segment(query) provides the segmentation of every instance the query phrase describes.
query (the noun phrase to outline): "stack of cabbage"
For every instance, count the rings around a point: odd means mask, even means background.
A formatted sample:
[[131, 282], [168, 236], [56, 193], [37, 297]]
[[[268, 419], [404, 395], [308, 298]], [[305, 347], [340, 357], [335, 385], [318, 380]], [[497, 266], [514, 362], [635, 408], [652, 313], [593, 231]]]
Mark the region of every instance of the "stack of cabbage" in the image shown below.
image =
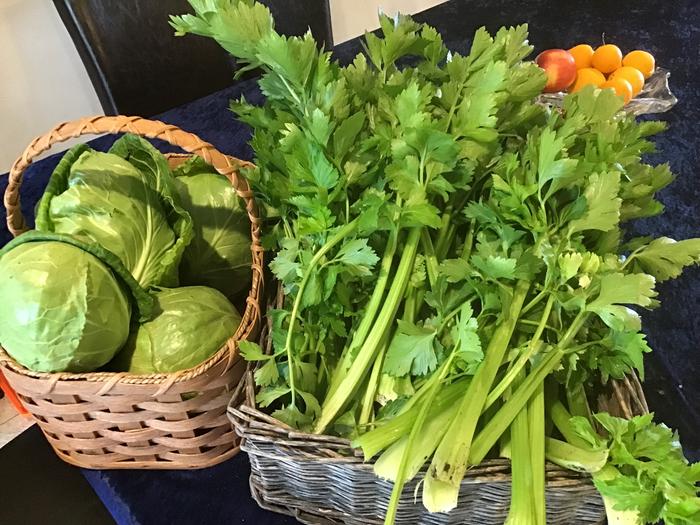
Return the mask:
[[105, 154], [80, 144], [66, 153], [53, 174], [37, 209], [36, 230], [23, 234], [8, 244], [0, 253], [0, 344], [13, 358], [29, 369], [44, 372], [86, 372], [106, 366], [111, 370], [141, 374], [171, 372], [195, 366], [214, 354], [239, 326], [241, 317], [232, 302], [249, 289], [251, 276], [250, 227], [245, 208], [227, 179], [217, 174], [197, 156], [171, 171], [164, 156], [146, 141], [137, 136], [125, 135]]

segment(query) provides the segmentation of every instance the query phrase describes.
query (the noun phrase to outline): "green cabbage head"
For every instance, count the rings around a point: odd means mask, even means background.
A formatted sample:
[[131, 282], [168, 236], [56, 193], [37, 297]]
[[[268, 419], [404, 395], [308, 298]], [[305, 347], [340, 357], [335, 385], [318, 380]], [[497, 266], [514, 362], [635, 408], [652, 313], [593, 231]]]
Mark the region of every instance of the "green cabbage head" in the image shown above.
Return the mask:
[[141, 286], [177, 286], [179, 261], [192, 235], [192, 222], [189, 214], [179, 206], [173, 175], [164, 156], [144, 139], [133, 135], [125, 135], [114, 144], [108, 153], [94, 151], [84, 144], [78, 145], [66, 153], [53, 173], [37, 209], [36, 230], [70, 235], [98, 244], [116, 255]]
[[181, 205], [192, 217], [194, 237], [184, 253], [180, 267], [180, 284], [185, 285], [201, 285], [215, 288], [231, 299], [241, 292], [246, 292], [250, 289], [252, 272], [251, 235], [251, 225], [243, 202], [227, 178], [217, 173], [199, 157], [195, 157], [174, 170], [177, 191]]
[[192, 286], [169, 289], [162, 289], [155, 292], [156, 304], [153, 319], [140, 325], [132, 334], [124, 348], [115, 358], [109, 368], [116, 371], [127, 371], [134, 374], [169, 373], [197, 366], [217, 352], [236, 331], [241, 321], [240, 315], [223, 294], [211, 288], [200, 286]]
[[109, 266], [93, 254], [75, 245], [64, 242], [40, 240], [36, 242], [11, 243], [0, 254], [0, 344], [14, 359], [27, 368], [41, 372], [84, 372], [94, 370], [108, 363], [128, 339], [131, 310], [129, 289], [122, 285]]

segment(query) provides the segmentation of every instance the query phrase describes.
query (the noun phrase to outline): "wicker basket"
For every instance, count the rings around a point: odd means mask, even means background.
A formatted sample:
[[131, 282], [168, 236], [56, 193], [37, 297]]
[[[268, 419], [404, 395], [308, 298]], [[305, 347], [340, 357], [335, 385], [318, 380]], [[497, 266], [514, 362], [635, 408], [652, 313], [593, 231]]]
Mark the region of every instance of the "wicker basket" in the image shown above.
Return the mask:
[[[234, 394], [228, 412], [237, 434], [242, 438], [241, 449], [248, 453], [251, 465], [250, 488], [254, 498], [262, 508], [293, 516], [302, 523], [317, 525], [346, 524], [382, 524], [392, 489], [391, 482], [377, 478], [370, 463], [364, 463], [361, 451], [351, 448], [349, 440], [329, 436], [302, 433], [256, 409], [253, 370], [247, 370], [243, 381]], [[461, 486], [458, 507], [449, 513], [427, 513], [420, 500], [418, 483], [423, 476], [418, 476], [405, 485], [395, 523], [403, 525], [433, 524], [438, 525], [456, 524], [499, 525], [505, 522], [510, 502], [510, 464], [507, 460], [496, 459], [486, 461], [468, 471]], [[572, 472], [548, 463], [546, 469], [547, 523], [561, 525], [602, 524], [606, 521], [603, 503], [589, 476]], [[639, 380], [634, 376], [619, 382], [613, 382], [608, 392], [599, 396], [598, 407], [614, 415], [625, 417], [649, 412]], [[262, 339], [269, 348], [270, 341], [262, 333]]]
[[[195, 368], [168, 374], [134, 375], [126, 373], [39, 373], [23, 368], [0, 347], [0, 370], [35, 419], [58, 456], [66, 462], [85, 468], [106, 469], [133, 468], [164, 469], [200, 468], [214, 465], [236, 454], [238, 449], [237, 439], [226, 416], [226, 406], [244, 371], [244, 365], [238, 354], [237, 341], [257, 336], [260, 322], [259, 302], [262, 285], [262, 252], [257, 211], [251, 190], [237, 171], [246, 163], [221, 154], [210, 144], [171, 125], [135, 117], [106, 117], [102, 116], [65, 123], [33, 141], [11, 168], [8, 186], [4, 197], [8, 228], [15, 236], [25, 231], [27, 226], [20, 210], [19, 191], [23, 173], [35, 157], [56, 143], [86, 134], [129, 133], [164, 140], [202, 158], [230, 180], [245, 203], [252, 227], [252, 285], [238, 330], [215, 355]], [[184, 162], [188, 155], [169, 155], [169, 161], [172, 166]]]

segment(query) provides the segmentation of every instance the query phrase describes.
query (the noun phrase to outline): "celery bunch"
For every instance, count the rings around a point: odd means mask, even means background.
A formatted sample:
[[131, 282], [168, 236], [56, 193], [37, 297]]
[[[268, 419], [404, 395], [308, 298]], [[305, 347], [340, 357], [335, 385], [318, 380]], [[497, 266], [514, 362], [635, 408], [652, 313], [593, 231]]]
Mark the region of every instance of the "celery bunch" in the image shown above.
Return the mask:
[[[273, 353], [266, 356], [255, 343], [241, 343], [243, 357], [257, 362], [258, 403], [283, 422], [306, 431], [349, 436], [375, 463], [375, 472], [396, 482], [385, 521], [392, 524], [405, 481], [423, 475], [423, 502], [430, 511], [448, 511], [457, 505], [460, 485], [468, 467], [483, 460], [507, 437], [513, 462], [513, 501], [508, 523], [545, 524], [545, 456], [575, 467], [582, 458], [601, 466], [614, 456], [600, 449], [582, 450], [547, 433], [550, 409], [563, 400], [577, 416], [594, 423], [585, 398], [590, 385], [643, 370], [643, 354], [648, 351], [637, 309], [657, 306], [655, 282], [678, 276], [684, 267], [700, 261], [700, 240], [624, 239], [623, 222], [663, 211], [654, 194], [673, 180], [668, 167], [644, 164], [642, 155], [654, 149], [648, 137], [664, 129], [658, 122], [639, 122], [621, 113], [622, 101], [610, 90], [587, 89], [566, 98], [562, 111], [553, 111], [535, 102], [545, 80], [542, 70], [525, 59], [531, 51], [525, 26], [476, 32], [468, 56], [449, 53], [436, 30], [405, 17], [381, 18], [382, 36], [365, 35], [365, 52], [343, 67], [316, 46], [311, 36], [287, 38], [276, 33], [268, 9], [253, 0], [190, 0], [196, 14], [171, 18], [178, 34], [193, 33], [213, 37], [248, 69], [260, 69], [265, 103], [259, 107], [242, 100], [231, 103], [237, 117], [252, 127], [256, 167], [248, 175], [267, 215], [266, 245], [277, 253], [270, 266], [285, 291], [285, 306], [271, 312]], [[597, 482], [603, 494], [621, 478]], [[667, 523], [684, 523], [666, 514]], [[686, 490], [683, 502], [693, 507]]]

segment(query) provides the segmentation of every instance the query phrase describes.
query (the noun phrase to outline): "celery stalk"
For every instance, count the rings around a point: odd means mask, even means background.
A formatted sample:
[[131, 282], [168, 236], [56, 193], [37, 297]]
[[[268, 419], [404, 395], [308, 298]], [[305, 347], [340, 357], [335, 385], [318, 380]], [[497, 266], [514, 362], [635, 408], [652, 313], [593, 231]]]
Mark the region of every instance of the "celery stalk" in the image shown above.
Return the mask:
[[367, 387], [362, 399], [360, 414], [358, 421], [359, 425], [363, 426], [369, 423], [372, 415], [372, 411], [375, 397], [380, 378], [384, 355], [387, 348], [386, 338], [381, 347], [378, 357], [375, 360], [368, 382]]
[[536, 344], [530, 345], [527, 351], [523, 352], [518, 358], [512, 366], [508, 369], [499, 382], [491, 391], [488, 396], [485, 403], [484, 409], [490, 408], [495, 402], [501, 398], [506, 390], [511, 384], [517, 375], [527, 364], [531, 357], [532, 357], [540, 351], [544, 344], [541, 340]]
[[[523, 408], [516, 416], [510, 427], [511, 431], [511, 500], [509, 512], [504, 525], [533, 525], [537, 523], [535, 518], [536, 506], [534, 499], [533, 472], [532, 457], [530, 448], [531, 440], [529, 417], [527, 408]], [[520, 371], [514, 383], [516, 385], [524, 378], [524, 371]]]
[[[370, 459], [409, 433], [419, 411], [421, 403], [413, 403], [410, 408], [388, 421], [365, 433], [353, 441], [352, 446], [362, 449], [366, 460]], [[443, 387], [437, 395], [432, 408], [437, 414], [451, 407], [457, 407], [456, 403], [461, 397], [469, 383], [469, 379], [463, 379]], [[417, 399], [414, 395], [412, 399]]]
[[429, 231], [425, 228], [421, 235], [421, 243], [425, 257], [426, 269], [430, 286], [434, 287], [436, 283], [439, 272], [439, 265], [438, 261]]
[[294, 301], [285, 343], [285, 351], [287, 355], [289, 367], [289, 383], [292, 401], [292, 405], [296, 405], [296, 394], [294, 365], [292, 349], [292, 342], [295, 325], [303, 296], [304, 290], [313, 272], [316, 271], [316, 267], [326, 254], [330, 250], [350, 235], [356, 230], [359, 223], [359, 217], [339, 229], [314, 255], [310, 262], [301, 282]]
[[398, 231], [395, 229], [390, 232], [386, 249], [383, 254], [376, 284], [366, 308], [366, 312], [353, 335], [351, 342], [344, 350], [339, 363], [334, 370], [327, 397], [333, 393], [346, 375], [352, 363], [357, 351], [363, 344], [371, 328], [382, 300], [390, 274], [398, 241]]
[[469, 464], [480, 464], [519, 412], [526, 404], [549, 374], [556, 370], [564, 356], [564, 351], [571, 343], [576, 335], [584, 324], [588, 314], [582, 311], [574, 320], [564, 336], [556, 347], [547, 354], [543, 358], [530, 372], [526, 378], [513, 394], [503, 405], [495, 416], [486, 424], [473, 441], [469, 458]]
[[[434, 444], [428, 440], [426, 444], [422, 438], [431, 432], [444, 432], [446, 421], [441, 421], [442, 426], [440, 427], [434, 425], [424, 432], [424, 427], [428, 414], [431, 410], [439, 388], [449, 371], [456, 352], [456, 347], [438, 370], [429, 380], [430, 386], [411, 431], [408, 436], [406, 444], [403, 448], [397, 472], [395, 474], [395, 480], [385, 518], [385, 525], [393, 525], [396, 515], [401, 494], [406, 480], [411, 478], [410, 473], [416, 466], [416, 472], [428, 458], [437, 444], [437, 439]], [[426, 445], [426, 449], [421, 448], [417, 455], [415, 445], [418, 439], [420, 445]]]
[[595, 450], [589, 447], [583, 448], [549, 437], [545, 441], [545, 455], [547, 460], [566, 469], [581, 472], [593, 473], [598, 471], [606, 465], [609, 453], [607, 449]]
[[[452, 403], [437, 411], [437, 404], [433, 403], [431, 410], [431, 415], [426, 422], [422, 431], [414, 444], [404, 478], [406, 481], [412, 479], [420, 470], [428, 460], [435, 450], [456, 412], [458, 405]], [[408, 443], [408, 436], [404, 436], [388, 448], [379, 458], [374, 466], [375, 473], [380, 477], [393, 481], [397, 481], [399, 462], [407, 447]]]
[[[323, 433], [331, 422], [335, 419], [351, 397], [367, 372], [370, 363], [375, 359], [382, 338], [388, 326], [393, 322], [410, 277], [421, 234], [421, 228], [417, 227], [410, 230], [393, 282], [382, 307], [365, 341], [347, 373], [338, 386], [325, 400], [320, 414], [314, 425], [313, 432], [317, 434]], [[364, 315], [372, 315], [371, 311]]]
[[572, 415], [584, 417], [590, 420], [592, 419], [592, 413], [588, 404], [585, 392], [584, 385], [580, 383], [567, 385], [566, 392], [567, 403]]
[[551, 417], [557, 430], [561, 433], [568, 443], [577, 447], [585, 449], [591, 447], [588, 443], [576, 434], [570, 423], [570, 420], [572, 416], [560, 401], [556, 401], [552, 406], [550, 410]]
[[489, 407], [498, 399], [499, 399], [520, 371], [524, 368], [531, 358], [539, 352], [542, 346], [541, 337], [551, 313], [554, 302], [554, 296], [550, 295], [548, 300], [545, 306], [536, 330], [528, 344], [527, 350], [520, 355], [518, 359], [506, 373], [502, 379], [497, 385], [489, 394], [486, 400], [485, 408]]
[[544, 384], [541, 383], [536, 392], [530, 400], [527, 409], [529, 423], [531, 464], [532, 472], [533, 509], [536, 525], [546, 525], [546, 488], [545, 465], [545, 419]]
[[472, 444], [469, 464], [478, 464], [482, 462], [490, 450], [497, 442], [500, 436], [504, 432], [537, 389], [539, 385], [560, 363], [563, 353], [558, 350], [554, 350], [547, 355], [534, 369], [508, 400], [504, 404], [499, 411], [484, 427], [475, 438]]
[[448, 511], [456, 506], [460, 487], [467, 465], [473, 436], [486, 399], [509, 344], [529, 287], [529, 282], [520, 281], [516, 286], [510, 305], [504, 308], [503, 319], [494, 332], [485, 354], [484, 358], [462, 400], [458, 411], [436, 451], [430, 467], [426, 476], [423, 494], [423, 501], [427, 509], [433, 512]]

